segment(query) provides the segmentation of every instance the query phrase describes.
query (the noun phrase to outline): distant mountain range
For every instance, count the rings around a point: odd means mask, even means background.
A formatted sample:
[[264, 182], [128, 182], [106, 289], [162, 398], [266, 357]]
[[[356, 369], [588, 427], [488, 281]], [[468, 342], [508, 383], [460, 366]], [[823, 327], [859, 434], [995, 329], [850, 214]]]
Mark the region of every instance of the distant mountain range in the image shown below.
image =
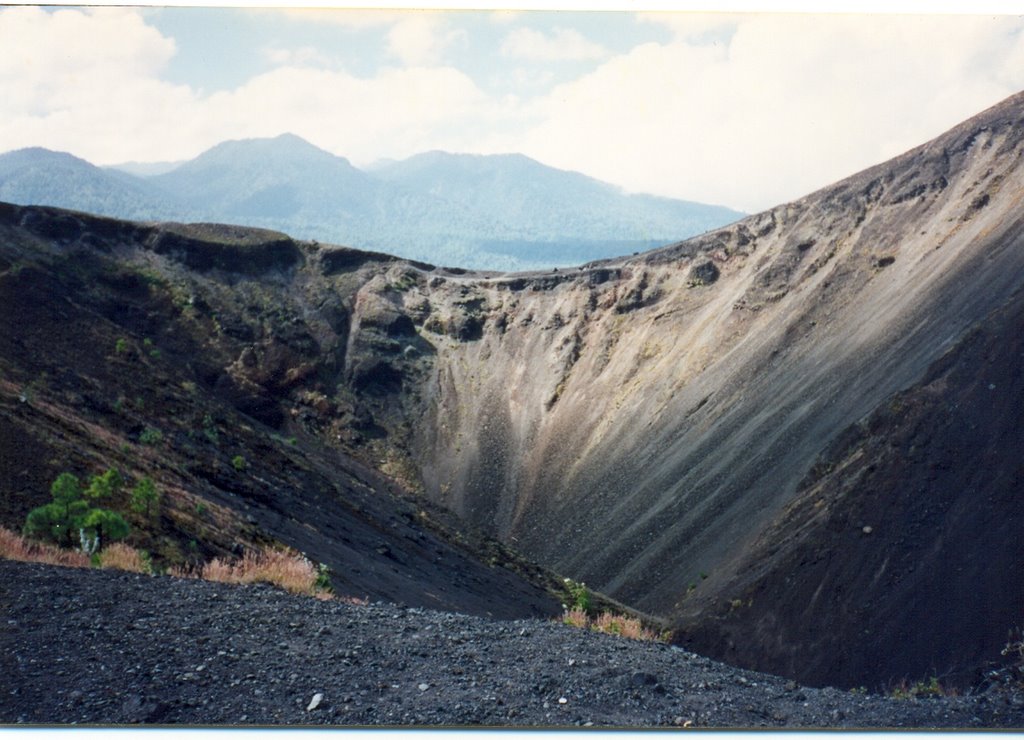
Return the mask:
[[184, 163], [131, 163], [103, 169], [71, 155], [37, 147], [0, 154], [0, 200], [23, 205], [51, 205], [133, 220], [209, 221], [241, 223], [284, 231], [293, 236], [384, 252], [432, 263], [480, 269], [518, 270], [565, 266], [639, 251], [679, 240], [736, 221], [744, 214], [724, 207], [651, 196], [627, 194], [616, 187], [577, 173], [554, 169], [519, 154], [475, 155], [429, 152], [401, 161], [388, 161], [366, 171], [289, 133], [273, 138], [224, 142]]

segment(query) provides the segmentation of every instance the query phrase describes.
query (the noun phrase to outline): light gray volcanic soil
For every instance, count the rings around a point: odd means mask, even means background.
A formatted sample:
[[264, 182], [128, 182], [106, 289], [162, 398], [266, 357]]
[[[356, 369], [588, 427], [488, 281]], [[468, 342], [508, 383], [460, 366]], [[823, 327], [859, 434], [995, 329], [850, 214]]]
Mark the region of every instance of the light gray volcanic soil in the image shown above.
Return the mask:
[[[383, 604], [357, 606], [288, 595], [265, 585], [242, 587], [206, 582], [0, 561], [0, 722], [15, 724], [385, 725], [795, 727], [842, 727], [967, 728], [1024, 726], [1024, 697], [998, 686], [976, 697], [898, 699], [831, 689], [810, 689], [776, 677], [735, 669], [665, 644], [638, 642], [536, 620], [503, 621]], [[308, 709], [317, 694], [322, 695], [317, 708]]]

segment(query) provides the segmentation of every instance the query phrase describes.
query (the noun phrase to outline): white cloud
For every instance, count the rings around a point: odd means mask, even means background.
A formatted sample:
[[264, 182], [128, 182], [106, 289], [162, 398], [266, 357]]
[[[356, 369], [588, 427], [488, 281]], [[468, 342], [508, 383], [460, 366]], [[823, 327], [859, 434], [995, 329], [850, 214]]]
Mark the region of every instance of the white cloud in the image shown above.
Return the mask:
[[360, 79], [343, 72], [294, 67], [286, 67], [258, 76], [236, 90], [215, 94], [202, 103], [203, 118], [211, 122], [210, 143], [225, 138], [265, 137], [291, 131], [324, 148], [357, 160], [368, 161], [386, 156], [405, 156], [432, 147], [432, 142], [479, 116], [487, 107], [487, 101], [467, 76], [452, 68], [388, 70], [371, 79]]
[[[100, 76], [109, 76], [115, 80], [130, 77], [146, 78], [161, 69], [175, 52], [175, 43], [143, 24], [137, 13], [120, 9], [99, 8], [86, 11], [60, 10], [50, 13], [35, 7], [14, 7], [0, 10], [0, 80], [3, 87], [4, 107], [16, 107], [27, 111], [43, 112], [80, 103], [87, 92], [78, 86], [81, 81]], [[126, 72], [123, 67], [130, 64], [132, 69]]]
[[431, 13], [408, 13], [392, 26], [388, 33], [388, 47], [391, 54], [407, 65], [430, 65], [439, 63], [448, 47], [466, 37], [462, 30], [451, 30], [439, 15]]
[[6, 149], [35, 145], [74, 151], [83, 155], [132, 150], [135, 156], [146, 152], [133, 142], [140, 136], [146, 141], [175, 132], [181, 112], [190, 110], [195, 99], [188, 88], [160, 82], [156, 76], [175, 52], [175, 43], [144, 23], [138, 12], [118, 8], [68, 9], [51, 12], [29, 7], [0, 9], [0, 112], [0, 140]]
[[601, 59], [606, 57], [610, 54], [604, 47], [589, 40], [573, 29], [555, 29], [550, 35], [528, 28], [516, 28], [507, 35], [501, 47], [501, 53], [505, 56], [536, 61], [583, 61]]
[[1024, 87], [1021, 19], [964, 17], [750, 16], [740, 19], [731, 38], [717, 43], [647, 43], [608, 61], [591, 74], [556, 88], [530, 111], [541, 123], [525, 134], [494, 145], [518, 150], [557, 166], [579, 170], [633, 189], [757, 210], [799, 196], [908, 149]]
[[[504, 84], [486, 95], [466, 72], [441, 64], [446, 51], [464, 39], [453, 15], [406, 12], [378, 25], [389, 34], [392, 54], [412, 66], [383, 69], [359, 78], [304, 47], [262, 48], [277, 67], [235, 88], [207, 95], [194, 88], [160, 79], [177, 46], [131, 9], [63, 9], [50, 12], [30, 7], [0, 8], [0, 149], [37, 145], [70, 151], [97, 163], [183, 159], [226, 139], [275, 135], [289, 130], [357, 163], [437, 148], [475, 152], [520, 151], [556, 166], [580, 171], [632, 189], [756, 210], [794, 198], [910, 148], [1024, 87], [1024, 21], [1018, 18], [899, 16], [730, 16], [724, 32], [721, 17], [651, 18], [675, 29], [672, 42], [641, 44], [627, 53], [607, 57], [594, 71], [535, 98], [525, 97], [551, 72], [543, 65], [498, 70]], [[558, 38], [552, 31], [534, 51]]]
[[369, 78], [359, 78], [337, 68], [316, 67], [325, 61], [310, 49], [264, 48], [282, 66], [253, 78], [235, 89], [204, 95], [187, 86], [160, 81], [158, 74], [174, 53], [174, 42], [145, 24], [137, 12], [129, 10], [62, 10], [52, 14], [31, 7], [0, 10], [0, 142], [1, 150], [37, 145], [72, 152], [98, 164], [189, 158], [225, 139], [266, 136], [291, 131], [339, 154], [366, 161], [383, 156], [401, 156], [436, 147], [439, 140], [451, 143], [467, 127], [484, 128], [484, 117], [495, 117], [497, 109], [463, 72], [447, 67], [386, 69]]
[[278, 45], [270, 45], [262, 49], [263, 56], [272, 64], [276, 66], [316, 66], [329, 68], [339, 66], [338, 62], [314, 47], [310, 46], [303, 46], [294, 48]]

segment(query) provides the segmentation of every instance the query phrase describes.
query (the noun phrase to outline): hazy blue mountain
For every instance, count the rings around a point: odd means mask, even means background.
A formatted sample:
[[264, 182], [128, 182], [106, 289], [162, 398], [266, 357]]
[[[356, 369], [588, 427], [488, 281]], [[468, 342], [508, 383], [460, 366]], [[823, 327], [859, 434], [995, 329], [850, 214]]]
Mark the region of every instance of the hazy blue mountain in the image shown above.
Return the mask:
[[180, 161], [150, 162], [138, 162], [134, 161], [121, 163], [113, 165], [104, 166], [103, 170], [121, 172], [138, 177], [149, 177], [164, 174], [173, 170], [184, 162]]
[[401, 255], [445, 261], [444, 245], [438, 246], [437, 221], [448, 219], [473, 225], [462, 230], [478, 237], [487, 228], [458, 204], [448, 205], [430, 195], [386, 182], [353, 166], [347, 159], [332, 154], [288, 133], [274, 138], [224, 142], [166, 174], [148, 178], [149, 183], [188, 203], [197, 219], [235, 222], [283, 230], [294, 236], [367, 248], [380, 249]]
[[167, 173], [149, 178], [149, 182], [191, 204], [196, 210], [245, 218], [288, 219], [310, 214], [346, 218], [359, 217], [376, 202], [382, 187], [381, 183], [352, 166], [347, 160], [320, 149], [293, 135], [285, 134], [272, 139], [259, 139], [223, 142]]
[[139, 163], [103, 170], [77, 158], [40, 149], [21, 150], [0, 157], [0, 199], [25, 204], [51, 204], [125, 218], [228, 222], [277, 229], [298, 237], [387, 252], [438, 264], [486, 269], [517, 270], [569, 265], [646, 249], [685, 238], [738, 219], [742, 215], [730, 209], [644, 195], [632, 195], [582, 174], [554, 169], [518, 154], [481, 156], [431, 152], [400, 161], [381, 162], [369, 171], [359, 170], [346, 159], [319, 148], [294, 135], [286, 134], [274, 138], [227, 141], [168, 171], [165, 163], [154, 171]]
[[437, 196], [450, 202], [461, 203], [478, 213], [492, 214], [504, 227], [504, 233], [495, 235], [514, 240], [557, 241], [562, 240], [657, 240], [662, 243], [679, 239], [680, 232], [693, 234], [736, 220], [744, 215], [727, 208], [646, 195], [626, 195], [621, 189], [579, 173], [552, 168], [520, 154], [484, 155], [454, 154], [436, 151], [414, 156], [404, 161], [380, 165], [374, 172], [380, 178]]
[[125, 173], [104, 170], [70, 154], [39, 148], [30, 148], [0, 154], [0, 200], [23, 205], [45, 204], [105, 215], [141, 220], [174, 219], [185, 215], [185, 208], [174, 199], [163, 196], [148, 183]]
[[[727, 208], [646, 195], [628, 195], [619, 188], [575, 172], [554, 169], [520, 154], [486, 155], [453, 154], [434, 150], [399, 162], [379, 162], [372, 172], [381, 179], [432, 195], [491, 219], [487, 236], [474, 242], [475, 249], [497, 264], [503, 257], [530, 266], [568, 265], [645, 250], [688, 237], [739, 219], [743, 214]], [[447, 236], [457, 244], [469, 235], [452, 230]]]

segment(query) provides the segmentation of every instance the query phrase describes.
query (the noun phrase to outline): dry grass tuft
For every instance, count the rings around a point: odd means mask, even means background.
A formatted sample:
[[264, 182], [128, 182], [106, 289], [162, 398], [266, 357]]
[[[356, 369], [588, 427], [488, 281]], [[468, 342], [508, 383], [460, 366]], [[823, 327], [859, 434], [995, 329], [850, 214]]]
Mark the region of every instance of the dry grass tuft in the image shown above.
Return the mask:
[[247, 552], [240, 560], [232, 562], [215, 559], [205, 564], [199, 574], [202, 579], [227, 583], [244, 584], [260, 582], [272, 584], [292, 593], [310, 595], [317, 594], [317, 570], [309, 560], [299, 555], [282, 551], [271, 550], [258, 553]]
[[166, 570], [166, 574], [176, 578], [189, 579], [196, 579], [200, 578], [200, 572], [185, 566], [172, 566]]
[[567, 625], [582, 629], [588, 628], [590, 624], [590, 620], [585, 610], [574, 608], [565, 612], [562, 619], [563, 623]]
[[[328, 590], [318, 585], [318, 569], [306, 558], [296, 553], [273, 550], [257, 553], [249, 552], [242, 558], [233, 562], [215, 559], [197, 569], [181, 566], [172, 567], [166, 572], [173, 577], [209, 580], [235, 584], [268, 583], [293, 593], [312, 596], [324, 600], [335, 598], [352, 605], [366, 605], [368, 600], [352, 596], [335, 596]], [[89, 555], [80, 551], [65, 549], [29, 540], [11, 530], [0, 526], [0, 558], [70, 567], [89, 568], [92, 563]], [[141, 552], [122, 543], [114, 543], [99, 553], [98, 560], [101, 568], [143, 573], [152, 573], [149, 561]]]
[[591, 619], [583, 609], [572, 609], [565, 612], [562, 618], [562, 623], [578, 628], [622, 636], [630, 639], [648, 641], [656, 641], [660, 639], [657, 633], [650, 629], [643, 626], [639, 619], [604, 612], [595, 619]]
[[150, 564], [140, 551], [121, 543], [115, 543], [101, 550], [99, 557], [100, 567], [104, 569], [112, 569], [147, 574], [151, 573]]
[[43, 563], [60, 566], [85, 568], [90, 567], [90, 559], [88, 555], [79, 551], [63, 549], [42, 543], [33, 542], [8, 529], [0, 527], [0, 557], [7, 559], [29, 562]]
[[301, 555], [292, 552], [275, 550], [256, 553], [248, 551], [242, 559], [234, 561], [215, 559], [197, 568], [178, 566], [168, 569], [167, 573], [174, 577], [207, 580], [233, 584], [269, 583], [292, 593], [312, 596], [320, 600], [337, 600], [346, 604], [362, 606], [369, 604], [368, 599], [352, 596], [334, 594], [319, 583], [318, 572], [314, 564]]
[[[90, 555], [79, 550], [66, 549], [27, 539], [8, 529], [0, 526], [0, 557], [12, 560], [41, 563], [66, 567], [88, 568], [93, 564]], [[150, 566], [141, 552], [123, 543], [115, 543], [103, 549], [98, 555], [100, 568], [113, 569], [141, 573], [150, 573]]]
[[658, 639], [657, 635], [651, 630], [644, 627], [638, 619], [615, 615], [605, 612], [600, 615], [591, 625], [592, 630], [619, 635], [631, 639], [652, 641]]

